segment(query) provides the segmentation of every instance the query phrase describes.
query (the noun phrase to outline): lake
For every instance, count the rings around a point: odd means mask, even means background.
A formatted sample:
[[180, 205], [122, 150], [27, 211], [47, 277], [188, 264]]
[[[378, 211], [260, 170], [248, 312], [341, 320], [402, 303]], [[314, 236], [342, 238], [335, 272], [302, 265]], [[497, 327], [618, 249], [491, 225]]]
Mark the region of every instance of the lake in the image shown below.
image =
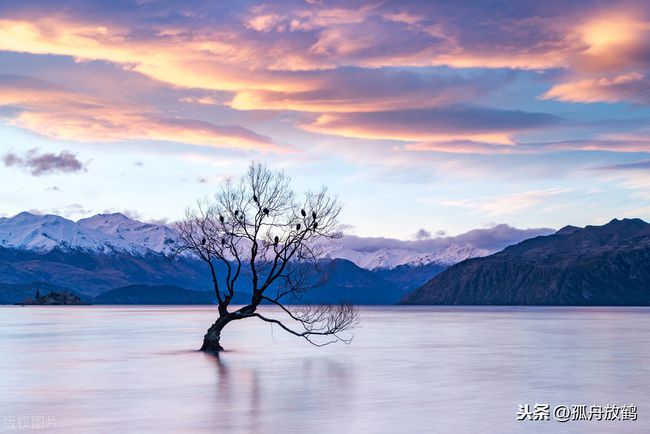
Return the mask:
[[[318, 348], [254, 318], [229, 324], [221, 339], [226, 351], [218, 358], [198, 352], [204, 332], [214, 319], [215, 307], [97, 306], [24, 307], [0, 306], [0, 432], [131, 433], [416, 433], [648, 433], [650, 418], [650, 308], [544, 308], [362, 307], [361, 322], [351, 345], [339, 344]], [[583, 421], [517, 420], [519, 404], [561, 405], [636, 405], [638, 420]], [[273, 308], [265, 307], [267, 315], [279, 314]]]

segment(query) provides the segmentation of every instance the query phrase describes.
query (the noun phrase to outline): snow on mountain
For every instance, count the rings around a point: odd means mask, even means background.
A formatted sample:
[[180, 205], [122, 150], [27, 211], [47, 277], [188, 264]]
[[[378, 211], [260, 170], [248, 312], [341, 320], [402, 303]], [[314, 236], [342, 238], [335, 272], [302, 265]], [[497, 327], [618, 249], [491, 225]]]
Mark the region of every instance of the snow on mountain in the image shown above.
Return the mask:
[[381, 237], [362, 237], [354, 235], [347, 235], [334, 241], [323, 249], [330, 257], [348, 259], [360, 267], [372, 270], [379, 269], [392, 269], [401, 265], [416, 266], [431, 264], [438, 264], [442, 266], [447, 266], [455, 264], [469, 258], [485, 256], [500, 251], [506, 247], [529, 238], [554, 233], [554, 229], [540, 228], [519, 229], [506, 224], [499, 224], [485, 228], [474, 229], [458, 235], [437, 237], [417, 240], [403, 240]]
[[130, 218], [120, 213], [112, 214], [100, 214], [87, 218], [79, 220], [77, 223], [82, 226], [119, 239], [130, 244], [140, 246], [158, 253], [162, 253], [167, 255], [173, 253], [173, 249], [176, 242], [175, 239], [174, 231], [167, 226], [141, 222]]
[[[54, 215], [36, 215], [24, 212], [10, 218], [0, 218], [0, 247], [5, 247], [44, 252], [57, 248], [65, 251], [74, 250], [106, 254], [114, 252], [122, 252], [139, 256], [153, 253], [171, 254], [175, 244], [174, 230], [166, 226], [141, 222], [119, 213], [96, 215], [76, 222]], [[349, 235], [323, 246], [327, 257], [346, 259], [365, 269], [391, 269], [403, 265], [417, 266], [430, 264], [451, 265], [469, 258], [485, 256], [498, 251], [509, 245], [534, 236], [547, 234], [554, 231], [547, 229], [517, 229], [504, 224], [490, 228], [473, 230], [457, 236], [414, 241], [410, 241], [382, 238], [367, 238]]]
[[384, 248], [372, 251], [367, 251], [355, 250], [344, 245], [335, 244], [326, 249], [327, 255], [332, 258], [338, 258], [350, 260], [360, 267], [371, 270], [380, 269], [392, 269], [402, 265], [417, 266], [435, 263], [442, 265], [452, 265], [468, 258], [486, 256], [494, 252], [476, 247], [469, 245], [462, 245], [452, 244], [440, 250], [432, 252], [420, 252], [412, 249]]
[[0, 246], [42, 252], [47, 252], [57, 247], [63, 250], [70, 250], [75, 249], [103, 253], [108, 253], [114, 251], [121, 251], [142, 253], [144, 248], [113, 237], [107, 237], [100, 232], [87, 228], [67, 219], [54, 215], [39, 215], [23, 212], [11, 218], [6, 218], [0, 221]]

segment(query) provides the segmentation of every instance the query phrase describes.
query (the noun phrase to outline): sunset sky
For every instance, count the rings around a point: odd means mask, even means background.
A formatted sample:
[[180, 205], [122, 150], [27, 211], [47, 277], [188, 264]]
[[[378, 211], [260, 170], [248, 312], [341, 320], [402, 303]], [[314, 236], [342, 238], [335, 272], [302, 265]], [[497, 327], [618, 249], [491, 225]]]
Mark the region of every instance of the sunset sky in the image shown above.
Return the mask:
[[64, 1], [0, 1], [0, 216], [33, 209], [76, 219], [100, 212], [120, 211], [144, 220], [178, 220], [187, 206], [214, 191], [220, 182], [240, 174], [252, 159], [289, 172], [298, 191], [327, 185], [344, 203], [341, 221], [351, 234], [409, 239], [419, 230], [454, 234], [499, 223], [522, 227], [555, 227], [604, 223], [617, 216], [650, 219], [650, 12], [647, 1], [315, 1]]

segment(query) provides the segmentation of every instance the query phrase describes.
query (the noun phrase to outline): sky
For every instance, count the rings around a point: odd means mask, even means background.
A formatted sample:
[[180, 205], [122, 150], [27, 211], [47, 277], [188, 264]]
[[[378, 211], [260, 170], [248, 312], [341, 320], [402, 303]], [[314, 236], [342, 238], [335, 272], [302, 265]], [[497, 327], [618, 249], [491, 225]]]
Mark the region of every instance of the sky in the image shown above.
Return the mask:
[[0, 215], [9, 216], [25, 210], [58, 214], [74, 220], [101, 212], [122, 212], [142, 220], [164, 222], [181, 218], [186, 208], [242, 173], [253, 159], [290, 174], [297, 192], [326, 185], [344, 203], [340, 221], [349, 234], [407, 239], [464, 232], [503, 223], [522, 228], [602, 224], [616, 217], [650, 218], [650, 11], [645, 1], [368, 1], [194, 1], [114, 0], [0, 1]]

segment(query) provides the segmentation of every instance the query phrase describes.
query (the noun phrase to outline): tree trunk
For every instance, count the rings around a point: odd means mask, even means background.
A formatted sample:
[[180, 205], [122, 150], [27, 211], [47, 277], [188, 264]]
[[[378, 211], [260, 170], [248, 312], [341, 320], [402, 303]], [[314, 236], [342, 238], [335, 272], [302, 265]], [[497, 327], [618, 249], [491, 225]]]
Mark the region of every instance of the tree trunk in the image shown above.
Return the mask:
[[211, 353], [217, 354], [224, 349], [220, 344], [220, 336], [221, 332], [225, 326], [230, 320], [226, 317], [220, 316], [215, 322], [208, 330], [204, 337], [203, 344], [200, 350]]

